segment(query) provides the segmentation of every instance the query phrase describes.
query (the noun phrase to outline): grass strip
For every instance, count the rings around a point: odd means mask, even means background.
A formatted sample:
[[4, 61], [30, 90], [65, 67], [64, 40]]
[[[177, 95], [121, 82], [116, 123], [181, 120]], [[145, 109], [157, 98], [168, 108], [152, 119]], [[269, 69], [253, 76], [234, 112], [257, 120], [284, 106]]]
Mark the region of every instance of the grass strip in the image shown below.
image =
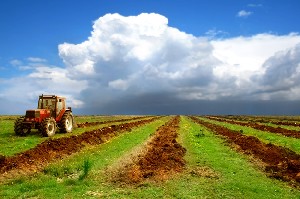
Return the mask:
[[[32, 197], [43, 198], [92, 198], [96, 197], [117, 198], [128, 198], [127, 196], [134, 198], [136, 197], [138, 193], [145, 196], [153, 196], [158, 195], [157, 188], [153, 187], [144, 193], [142, 190], [122, 189], [111, 185], [110, 183], [106, 182], [106, 168], [125, 154], [129, 153], [132, 149], [145, 141], [149, 136], [155, 132], [157, 128], [163, 124], [170, 118], [165, 117], [138, 128], [133, 129], [131, 132], [122, 134], [116, 137], [104, 144], [97, 146], [91, 146], [73, 155], [66, 159], [50, 165], [45, 168], [43, 173], [38, 173], [29, 177], [22, 177], [8, 182], [4, 184], [0, 185], [0, 197], [5, 198], [28, 198]], [[163, 194], [159, 194], [161, 198]]]
[[209, 119], [217, 121], [224, 122], [232, 124], [237, 124], [237, 125], [250, 127], [257, 130], [267, 131], [268, 132], [280, 134], [289, 137], [300, 138], [300, 131], [298, 130], [289, 130], [278, 126], [276, 127], [271, 126], [253, 122], [239, 122], [241, 121], [223, 119], [216, 117], [208, 117]]
[[[183, 144], [187, 151], [185, 158], [187, 163], [186, 171], [163, 183], [144, 183], [137, 187], [120, 187], [110, 183], [107, 180], [107, 172], [106, 168], [115, 163], [121, 158], [131, 153], [134, 148], [139, 146], [144, 142], [156, 131], [157, 127], [165, 123], [168, 118], [164, 118], [136, 129], [129, 133], [122, 134], [114, 138], [105, 144], [84, 149], [79, 153], [74, 154], [67, 159], [50, 165], [45, 169], [44, 173], [39, 173], [33, 176], [16, 179], [0, 186], [0, 197], [5, 198], [107, 198], [223, 198], [300, 198], [299, 190], [292, 189], [280, 181], [269, 179], [251, 165], [244, 156], [233, 151], [228, 146], [224, 145], [223, 140], [216, 136], [206, 129], [192, 122], [185, 117], [181, 117], [179, 142]], [[79, 180], [80, 176], [86, 176], [81, 180]]]
[[19, 152], [26, 150], [35, 146], [41, 142], [47, 139], [47, 138], [42, 137], [39, 135], [31, 135], [27, 137], [24, 137], [16, 136], [14, 132], [14, 120], [0, 120], [0, 130], [1, 128], [0, 135], [0, 155], [11, 156]]
[[90, 126], [94, 126], [98, 125], [111, 123], [118, 122], [125, 122], [135, 120], [137, 120], [149, 118], [150, 117], [144, 116], [138, 116], [140, 117], [135, 117], [124, 119], [114, 120], [102, 121], [88, 122], [78, 123], [77, 121], [77, 127], [82, 128], [84, 128]]
[[208, 119], [203, 117], [197, 117], [200, 119], [206, 122], [208, 122], [222, 126], [227, 128], [231, 130], [239, 131], [241, 133], [245, 135], [248, 135], [256, 137], [263, 142], [267, 144], [270, 143], [275, 145], [284, 147], [288, 148], [292, 150], [298, 154], [300, 154], [300, 139], [295, 138], [291, 137], [287, 137], [282, 135], [277, 134], [268, 132], [266, 131], [256, 130], [250, 127], [242, 126], [235, 124], [231, 124], [226, 122], [222, 122]]
[[253, 155], [255, 159], [262, 161], [264, 164], [265, 172], [270, 176], [288, 181], [297, 186], [299, 186], [300, 180], [300, 156], [294, 152], [284, 147], [279, 146], [271, 144], [266, 144], [262, 142], [257, 138], [253, 136], [247, 136], [242, 134], [238, 131], [231, 130], [225, 127], [211, 123], [203, 121], [194, 117], [190, 117], [193, 121], [202, 125], [208, 128], [218, 135], [224, 136], [228, 142], [234, 144], [238, 146], [238, 150], [249, 155]]
[[[240, 121], [249, 122], [260, 123], [277, 127], [281, 125], [284, 129], [285, 128], [293, 130], [299, 130], [300, 124], [300, 122], [291, 120], [292, 121], [284, 121], [284, 117], [283, 119], [282, 116], [273, 116], [276, 118], [269, 118], [266, 116], [256, 117], [258, 116], [214, 116], [214, 117], [226, 119], [231, 120], [236, 120]], [[295, 128], [290, 128], [293, 127]]]
[[[8, 156], [12, 156], [35, 147], [35, 146], [50, 138], [46, 137], [42, 137], [36, 130], [32, 130], [32, 133], [24, 137], [16, 136], [14, 132], [14, 119], [7, 120], [0, 120], [0, 130], [1, 128], [0, 135], [0, 155]], [[83, 128], [75, 128], [72, 133], [64, 134], [58, 133], [53, 137], [54, 139], [59, 138], [66, 137], [70, 137], [74, 135], [79, 135], [87, 131], [91, 131], [97, 129], [112, 125], [112, 124], [117, 125], [125, 123], [133, 122], [134, 121], [141, 120], [143, 119], [130, 120], [123, 122], [113, 122], [119, 117], [119, 121], [124, 118], [129, 119], [129, 117], [119, 116], [115, 116], [111, 116], [112, 123], [101, 124], [94, 126]], [[86, 122], [93, 121], [92, 117], [88, 117], [84, 116], [80, 117], [77, 116], [76, 118], [86, 118]], [[110, 118], [106, 116], [106, 122]]]
[[183, 146], [187, 149], [187, 153], [186, 157], [187, 163], [193, 168], [201, 167], [208, 168], [203, 171], [209, 171], [210, 174], [198, 177], [190, 177], [186, 178], [187, 182], [182, 179], [178, 180], [182, 185], [178, 187], [188, 186], [186, 192], [179, 188], [174, 194], [189, 198], [272, 198], [300, 198], [300, 191], [290, 187], [285, 183], [278, 180], [268, 178], [258, 169], [254, 165], [250, 163], [247, 157], [234, 151], [224, 143], [223, 139], [215, 135], [203, 126], [194, 123], [185, 117], [183, 117], [181, 125], [181, 138], [183, 142]]
[[153, 118], [146, 120], [141, 120], [133, 122], [116, 125], [95, 130], [96, 131], [89, 131], [77, 136], [66, 137], [55, 139], [49, 139], [45, 141], [33, 148], [24, 152], [11, 157], [6, 158], [0, 162], [0, 173], [7, 172], [11, 170], [35, 170], [39, 169], [51, 161], [62, 158], [64, 156], [80, 151], [86, 144], [95, 145], [101, 144], [105, 142], [115, 136], [125, 131], [131, 131], [131, 129], [152, 122], [159, 118]]

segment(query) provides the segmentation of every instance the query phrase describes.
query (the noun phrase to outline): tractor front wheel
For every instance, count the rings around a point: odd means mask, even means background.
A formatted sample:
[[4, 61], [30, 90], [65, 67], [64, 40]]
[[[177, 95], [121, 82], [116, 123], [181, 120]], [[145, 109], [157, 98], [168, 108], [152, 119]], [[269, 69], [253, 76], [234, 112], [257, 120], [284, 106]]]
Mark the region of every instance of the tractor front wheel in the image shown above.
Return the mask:
[[25, 135], [30, 133], [31, 129], [30, 128], [26, 128], [23, 126], [23, 122], [25, 117], [23, 116], [19, 117], [15, 122], [14, 127], [15, 134], [19, 136], [25, 136]]
[[59, 125], [61, 132], [66, 133], [71, 133], [73, 129], [73, 116], [71, 112], [65, 112], [64, 115], [63, 115]]
[[56, 120], [55, 122], [54, 118], [47, 118], [43, 120], [41, 125], [40, 130], [43, 136], [48, 137], [50, 137], [54, 135], [56, 131]]

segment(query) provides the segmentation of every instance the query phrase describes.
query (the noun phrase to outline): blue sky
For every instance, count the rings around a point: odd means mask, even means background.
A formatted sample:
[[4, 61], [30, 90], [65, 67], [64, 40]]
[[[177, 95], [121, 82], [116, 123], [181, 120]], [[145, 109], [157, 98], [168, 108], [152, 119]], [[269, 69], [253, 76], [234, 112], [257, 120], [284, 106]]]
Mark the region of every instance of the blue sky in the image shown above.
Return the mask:
[[[298, 22], [300, 10], [300, 2], [296, 0], [251, 0], [166, 0], [162, 1], [148, 0], [88, 0], [48, 0], [44, 1], [34, 0], [1, 0], [0, 5], [0, 103], [0, 114], [20, 114], [26, 109], [35, 106], [37, 95], [44, 93], [55, 93], [67, 96], [72, 106], [77, 107], [77, 113], [121, 114], [192, 113], [240, 114], [298, 114], [300, 109], [294, 106], [299, 100], [300, 83], [297, 79], [300, 75], [299, 59], [295, 55], [300, 52], [300, 26]], [[274, 111], [273, 105], [263, 107], [261, 103], [270, 104], [283, 104], [279, 112]], [[11, 110], [2, 104], [19, 104]], [[215, 109], [222, 103], [224, 108]], [[159, 33], [151, 30], [156, 28]], [[144, 33], [145, 29], [151, 33]]]

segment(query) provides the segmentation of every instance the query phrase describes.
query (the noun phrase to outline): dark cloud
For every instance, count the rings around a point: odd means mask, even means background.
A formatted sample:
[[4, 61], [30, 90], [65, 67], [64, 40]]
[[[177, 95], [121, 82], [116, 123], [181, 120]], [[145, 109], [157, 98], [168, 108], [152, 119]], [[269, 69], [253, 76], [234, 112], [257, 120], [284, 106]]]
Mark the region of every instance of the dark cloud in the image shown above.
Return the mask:
[[290, 99], [295, 100], [297, 97], [299, 100], [300, 94], [293, 94], [293, 89], [296, 93], [300, 88], [300, 43], [294, 47], [290, 49], [283, 51], [277, 53], [266, 61], [263, 66], [265, 69], [265, 74], [259, 77], [259, 82], [262, 88], [261, 92], [268, 93], [271, 99], [285, 99], [289, 100]]
[[240, 100], [185, 100], [176, 98], [174, 93], [148, 93], [148, 94], [133, 96], [128, 96], [124, 98], [117, 98], [109, 100], [104, 103], [100, 100], [89, 104], [86, 108], [75, 110], [79, 113], [92, 114], [145, 114], [158, 115], [181, 114], [189, 115], [193, 114], [198, 115], [224, 115], [231, 114], [260, 115], [299, 115], [300, 111], [299, 101], [274, 101], [266, 100], [262, 101]]
[[278, 86], [283, 85], [290, 84], [288, 85], [292, 86], [299, 83], [300, 78], [300, 43], [293, 48], [286, 51], [279, 52], [277, 53], [273, 56], [268, 59], [263, 66], [266, 70], [265, 74], [262, 78], [262, 83], [265, 85], [270, 85], [274, 86], [274, 84]]

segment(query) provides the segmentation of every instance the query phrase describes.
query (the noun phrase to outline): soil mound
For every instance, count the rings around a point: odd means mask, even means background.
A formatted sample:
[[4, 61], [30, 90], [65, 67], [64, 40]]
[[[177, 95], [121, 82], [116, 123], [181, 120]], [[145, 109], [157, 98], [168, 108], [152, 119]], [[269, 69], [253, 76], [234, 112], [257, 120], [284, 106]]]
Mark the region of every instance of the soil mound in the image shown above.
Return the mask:
[[139, 117], [135, 117], [128, 119], [112, 120], [108, 121], [96, 122], [89, 122], [79, 123], [78, 122], [77, 127], [81, 128], [85, 128], [86, 127], [98, 125], [102, 124], [106, 124], [118, 122], [124, 122], [140, 119], [144, 119], [149, 117], [147, 116], [143, 116]]
[[13, 170], [33, 171], [37, 170], [41, 168], [51, 161], [56, 159], [60, 159], [67, 155], [80, 151], [86, 144], [95, 145], [103, 143], [122, 132], [129, 131], [133, 128], [149, 123], [159, 118], [160, 117], [155, 117], [155, 118], [116, 125], [95, 130], [86, 132], [80, 135], [77, 135], [55, 139], [49, 139], [39, 144], [35, 147], [31, 149], [11, 157], [0, 157], [0, 174]]
[[300, 156], [293, 151], [289, 149], [279, 146], [274, 145], [270, 143], [268, 144], [261, 142], [258, 138], [251, 136], [242, 135], [239, 131], [234, 131], [222, 126], [203, 121], [195, 117], [190, 117], [193, 121], [202, 125], [210, 129], [217, 134], [224, 136], [228, 142], [233, 143], [239, 146], [241, 151], [245, 153], [254, 155], [254, 157], [259, 159], [266, 164], [265, 169], [269, 176], [287, 181], [296, 182], [300, 183]]
[[300, 131], [292, 130], [285, 129], [281, 127], [274, 127], [261, 124], [260, 124], [253, 122], [241, 122], [232, 120], [228, 120], [215, 117], [208, 117], [209, 119], [218, 121], [225, 122], [232, 124], [236, 124], [238, 125], [250, 127], [255, 129], [263, 131], [267, 131], [273, 133], [281, 134], [288, 137], [300, 138]]
[[144, 154], [140, 154], [136, 161], [133, 163], [125, 166], [119, 173], [114, 182], [119, 182], [127, 184], [134, 184], [139, 183], [147, 179], [160, 180], [158, 181], [168, 179], [171, 174], [181, 172], [185, 165], [185, 161], [183, 158], [185, 154], [186, 149], [181, 146], [176, 140], [177, 136], [178, 136], [177, 131], [179, 126], [180, 117], [176, 116], [171, 120], [157, 130], [151, 141], [150, 141]]

